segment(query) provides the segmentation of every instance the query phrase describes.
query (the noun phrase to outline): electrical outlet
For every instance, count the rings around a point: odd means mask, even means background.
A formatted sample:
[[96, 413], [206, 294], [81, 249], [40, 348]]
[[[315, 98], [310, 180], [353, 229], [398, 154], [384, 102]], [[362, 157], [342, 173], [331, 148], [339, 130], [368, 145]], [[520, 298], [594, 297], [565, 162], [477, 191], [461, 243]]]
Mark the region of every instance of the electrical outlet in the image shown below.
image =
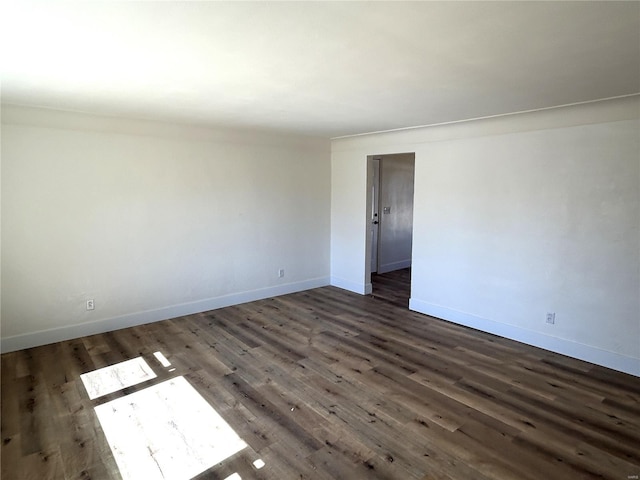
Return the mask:
[[86, 301], [86, 310], [94, 310], [95, 306], [94, 301], [93, 299], [90, 299]]
[[284, 269], [279, 269], [278, 272], [278, 278], [283, 278], [285, 274], [285, 273]]
[[549, 324], [555, 324], [555, 312], [548, 312], [546, 315], [546, 323]]

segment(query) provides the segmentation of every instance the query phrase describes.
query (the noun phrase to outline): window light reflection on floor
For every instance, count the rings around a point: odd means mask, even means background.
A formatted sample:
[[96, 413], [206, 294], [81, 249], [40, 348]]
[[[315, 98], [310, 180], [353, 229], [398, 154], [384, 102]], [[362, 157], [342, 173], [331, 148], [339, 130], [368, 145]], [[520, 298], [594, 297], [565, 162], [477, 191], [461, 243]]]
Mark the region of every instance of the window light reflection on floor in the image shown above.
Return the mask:
[[166, 368], [167, 367], [171, 366], [171, 364], [167, 359], [160, 351], [154, 353], [154, 357], [160, 362], [162, 366]]
[[[244, 449], [246, 444], [213, 408], [184, 377], [179, 376], [97, 406], [95, 410], [119, 469], [123, 480], [144, 480], [165, 479], [188, 480]], [[136, 377], [143, 380], [155, 378], [155, 374], [141, 357], [83, 375], [82, 379], [92, 399], [132, 385], [129, 380]], [[101, 380], [109, 387], [100, 390]]]
[[155, 378], [158, 377], [142, 357], [136, 358], [80, 375], [80, 377], [91, 400]]

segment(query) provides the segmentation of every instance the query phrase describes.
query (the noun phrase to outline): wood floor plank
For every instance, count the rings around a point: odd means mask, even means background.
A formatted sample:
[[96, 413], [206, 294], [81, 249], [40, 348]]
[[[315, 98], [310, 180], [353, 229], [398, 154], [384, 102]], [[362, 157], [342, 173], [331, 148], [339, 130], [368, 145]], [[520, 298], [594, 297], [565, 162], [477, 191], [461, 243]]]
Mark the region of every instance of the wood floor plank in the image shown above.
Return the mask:
[[58, 447], [51, 447], [49, 449], [23, 456], [22, 456], [18, 465], [18, 472], [8, 472], [6, 478], [18, 478], [26, 480], [56, 480], [65, 478], [64, 468]]
[[[635, 446], [639, 443], [629, 443], [629, 437], [633, 437], [635, 433], [625, 430], [620, 430], [619, 435], [614, 438], [584, 424], [580, 418], [578, 409], [574, 405], [573, 414], [566, 416], [559, 412], [542, 408], [531, 398], [525, 400], [514, 392], [508, 392], [502, 396], [483, 386], [468, 380], [459, 384], [468, 387], [470, 391], [483, 391], [492, 393], [494, 401], [502, 405], [522, 418], [522, 424], [527, 426], [526, 432], [544, 427], [544, 431], [554, 431], [556, 436], [563, 436], [567, 438], [567, 442], [570, 446], [578, 440], [595, 446], [603, 451], [618, 457], [626, 461], [628, 460], [640, 465], [640, 450]], [[569, 438], [573, 438], [570, 443]]]
[[[1, 355], [2, 479], [120, 480], [119, 470], [94, 408], [182, 375], [248, 446], [197, 475], [195, 479], [222, 479], [235, 473], [243, 479], [430, 479], [457, 480], [602, 478], [616, 480], [640, 477], [640, 378], [635, 377], [406, 310], [411, 270], [373, 276], [375, 294], [363, 297], [331, 286]], [[141, 356], [155, 374], [155, 378], [91, 400], [79, 375]], [[159, 352], [171, 363], [164, 366], [153, 353]], [[252, 463], [260, 458], [266, 464], [260, 469]]]
[[[2, 440], [4, 444], [8, 444], [13, 441], [13, 437], [19, 434], [20, 430], [19, 396], [15, 395], [8, 395], [2, 397], [0, 405], [0, 428]], [[0, 367], [0, 391], [5, 391], [14, 389], [17, 383], [17, 361], [18, 353], [11, 353], [3, 355]]]

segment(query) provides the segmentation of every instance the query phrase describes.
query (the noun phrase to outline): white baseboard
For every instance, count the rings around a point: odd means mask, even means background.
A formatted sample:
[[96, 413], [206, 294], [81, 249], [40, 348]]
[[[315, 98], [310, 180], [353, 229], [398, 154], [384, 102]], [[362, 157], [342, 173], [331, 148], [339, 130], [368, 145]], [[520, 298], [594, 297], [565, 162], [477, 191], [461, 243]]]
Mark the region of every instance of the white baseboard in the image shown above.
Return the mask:
[[349, 281], [338, 277], [332, 276], [330, 280], [330, 285], [346, 290], [363, 295], [369, 295], [372, 291], [372, 287], [371, 283], [364, 284], [366, 283], [361, 284]]
[[157, 309], [133, 313], [86, 323], [71, 325], [14, 336], [1, 339], [0, 351], [4, 353], [44, 345], [52, 343], [154, 322], [263, 299], [311, 289], [329, 285], [329, 277], [321, 277], [304, 281], [280, 285], [244, 292], [236, 293], [189, 303], [174, 305]]
[[411, 267], [411, 259], [407, 259], [401, 261], [384, 264], [378, 265], [378, 269], [377, 273], [381, 274], [393, 271]]
[[409, 302], [409, 308], [414, 311], [510, 339], [557, 353], [565, 355], [619, 371], [640, 377], [640, 358], [629, 357], [605, 350], [518, 327], [497, 322], [473, 315], [436, 305], [412, 298]]

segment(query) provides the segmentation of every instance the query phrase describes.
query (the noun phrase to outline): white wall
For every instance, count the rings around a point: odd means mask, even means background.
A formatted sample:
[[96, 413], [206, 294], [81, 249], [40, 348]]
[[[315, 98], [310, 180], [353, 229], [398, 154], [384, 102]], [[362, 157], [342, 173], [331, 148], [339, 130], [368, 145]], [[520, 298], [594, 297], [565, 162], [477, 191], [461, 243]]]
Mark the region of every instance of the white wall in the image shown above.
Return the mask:
[[365, 215], [370, 199], [370, 194], [367, 185], [367, 171], [368, 167], [365, 155], [363, 162], [359, 157], [353, 159], [348, 154], [343, 157], [332, 152], [331, 173], [331, 260], [330, 268], [332, 285], [362, 294], [371, 293], [370, 274], [370, 261], [371, 256], [370, 247], [366, 241], [366, 232], [369, 228], [370, 216]]
[[[366, 218], [366, 208], [340, 208], [344, 185], [362, 185], [367, 154], [416, 151], [412, 287], [410, 309], [552, 350], [640, 376], [640, 97], [634, 97], [450, 125], [334, 140], [332, 147], [332, 178], [342, 180], [332, 188], [332, 225], [341, 226], [331, 234], [357, 238], [359, 242], [339, 252], [353, 268], [345, 268], [341, 258], [332, 254], [332, 268], [337, 265], [344, 284], [357, 283], [365, 270], [367, 228], [360, 228], [361, 219]], [[556, 325], [545, 324], [545, 312], [556, 312]], [[364, 190], [350, 195], [366, 197]]]
[[[5, 106], [2, 115], [2, 346], [4, 351], [175, 316], [322, 285], [329, 284], [330, 188], [329, 140], [232, 130], [213, 130]], [[95, 299], [95, 311], [86, 312], [85, 301]], [[285, 268], [285, 278], [278, 278], [278, 268]]]

